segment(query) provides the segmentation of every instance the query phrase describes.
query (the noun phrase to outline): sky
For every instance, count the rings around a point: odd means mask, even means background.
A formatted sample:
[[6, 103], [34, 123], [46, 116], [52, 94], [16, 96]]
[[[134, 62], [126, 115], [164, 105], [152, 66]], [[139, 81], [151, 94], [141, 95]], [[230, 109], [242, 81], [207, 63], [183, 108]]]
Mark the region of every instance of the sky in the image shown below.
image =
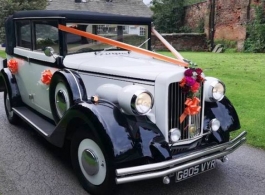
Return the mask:
[[143, 2], [146, 4], [148, 4], [152, 1], [150, 0], [143, 0]]

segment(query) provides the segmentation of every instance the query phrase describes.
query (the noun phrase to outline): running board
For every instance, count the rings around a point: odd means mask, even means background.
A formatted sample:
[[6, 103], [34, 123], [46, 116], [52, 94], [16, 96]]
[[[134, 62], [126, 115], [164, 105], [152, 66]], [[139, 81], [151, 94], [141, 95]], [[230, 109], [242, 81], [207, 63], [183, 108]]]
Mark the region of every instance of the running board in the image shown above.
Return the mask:
[[12, 108], [14, 112], [14, 113], [18, 115], [21, 118], [27, 123], [43, 135], [43, 136], [48, 137], [53, 133], [56, 127], [56, 126], [51, 123], [43, 118], [36, 114], [26, 107], [14, 107]]

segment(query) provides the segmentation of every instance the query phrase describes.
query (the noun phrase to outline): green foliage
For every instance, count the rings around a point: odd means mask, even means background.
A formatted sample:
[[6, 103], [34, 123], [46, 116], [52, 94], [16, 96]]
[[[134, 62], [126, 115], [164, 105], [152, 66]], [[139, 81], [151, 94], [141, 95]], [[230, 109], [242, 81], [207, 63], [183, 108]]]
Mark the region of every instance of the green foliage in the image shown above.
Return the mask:
[[183, 4], [183, 0], [153, 0], [152, 3], [151, 9], [154, 13], [153, 15], [154, 23], [156, 27], [157, 30], [162, 33], [167, 33], [180, 32], [180, 28], [183, 24], [184, 8]]
[[207, 0], [184, 0], [184, 6], [192, 5], [198, 3], [204, 2]]
[[0, 0], [0, 43], [2, 43], [5, 39], [4, 23], [7, 16], [12, 15], [15, 11], [24, 10], [37, 10], [35, 9], [41, 10], [46, 8], [47, 2], [46, 0]]
[[201, 18], [197, 27], [195, 30], [195, 32], [200, 33], [204, 33], [204, 29], [205, 23], [203, 18]]
[[228, 40], [215, 40], [214, 43], [215, 45], [220, 44], [222, 45], [224, 50], [226, 51], [224, 52], [228, 52], [232, 53], [236, 51], [237, 49], [237, 43], [236, 41]]
[[183, 26], [179, 28], [179, 32], [184, 33], [191, 33], [192, 31], [192, 29], [188, 26]]
[[258, 53], [265, 52], [265, 20], [264, 11], [262, 6], [256, 6], [255, 9], [255, 19], [247, 25], [247, 38], [245, 42], [244, 47], [245, 52], [251, 52]]

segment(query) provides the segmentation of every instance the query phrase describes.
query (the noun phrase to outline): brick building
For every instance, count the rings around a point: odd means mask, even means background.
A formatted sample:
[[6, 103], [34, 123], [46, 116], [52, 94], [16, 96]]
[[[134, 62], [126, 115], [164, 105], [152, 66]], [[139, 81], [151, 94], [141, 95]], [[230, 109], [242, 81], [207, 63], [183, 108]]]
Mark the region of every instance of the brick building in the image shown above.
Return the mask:
[[[240, 51], [243, 46], [244, 42], [246, 38], [246, 26], [247, 22], [252, 20], [254, 16], [254, 9], [253, 5], [262, 5], [263, 1], [261, 0], [210, 0], [206, 0], [186, 7], [185, 24], [191, 28], [196, 29], [200, 23], [204, 22], [204, 28], [208, 38], [213, 34], [215, 40], [228, 40], [237, 41], [237, 46]], [[211, 16], [213, 20], [211, 25]]]

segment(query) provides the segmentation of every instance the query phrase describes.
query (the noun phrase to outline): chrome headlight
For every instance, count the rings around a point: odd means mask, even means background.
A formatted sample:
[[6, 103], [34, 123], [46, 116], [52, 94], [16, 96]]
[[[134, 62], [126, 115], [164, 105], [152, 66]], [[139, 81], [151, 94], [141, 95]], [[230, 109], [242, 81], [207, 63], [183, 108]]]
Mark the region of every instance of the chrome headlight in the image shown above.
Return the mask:
[[225, 87], [224, 83], [223, 83], [219, 80], [215, 78], [211, 77], [207, 77], [205, 78], [206, 80], [204, 86], [205, 97], [205, 101], [211, 102], [216, 101], [221, 101], [223, 98], [225, 94]]
[[131, 103], [132, 111], [136, 114], [142, 115], [147, 113], [152, 110], [151, 109], [153, 105], [153, 98], [151, 94], [147, 91], [141, 90], [134, 94], [134, 95], [131, 101]]
[[140, 115], [144, 115], [150, 112], [153, 106], [154, 102], [153, 96], [152, 95], [149, 91], [144, 88], [140, 86], [133, 85], [129, 85], [121, 89], [118, 94], [118, 102], [121, 107], [125, 113], [126, 112], [128, 114]]
[[173, 128], [175, 129], [171, 129], [169, 132], [169, 137], [171, 142], [174, 143], [180, 140], [181, 136], [181, 131], [177, 128]]

